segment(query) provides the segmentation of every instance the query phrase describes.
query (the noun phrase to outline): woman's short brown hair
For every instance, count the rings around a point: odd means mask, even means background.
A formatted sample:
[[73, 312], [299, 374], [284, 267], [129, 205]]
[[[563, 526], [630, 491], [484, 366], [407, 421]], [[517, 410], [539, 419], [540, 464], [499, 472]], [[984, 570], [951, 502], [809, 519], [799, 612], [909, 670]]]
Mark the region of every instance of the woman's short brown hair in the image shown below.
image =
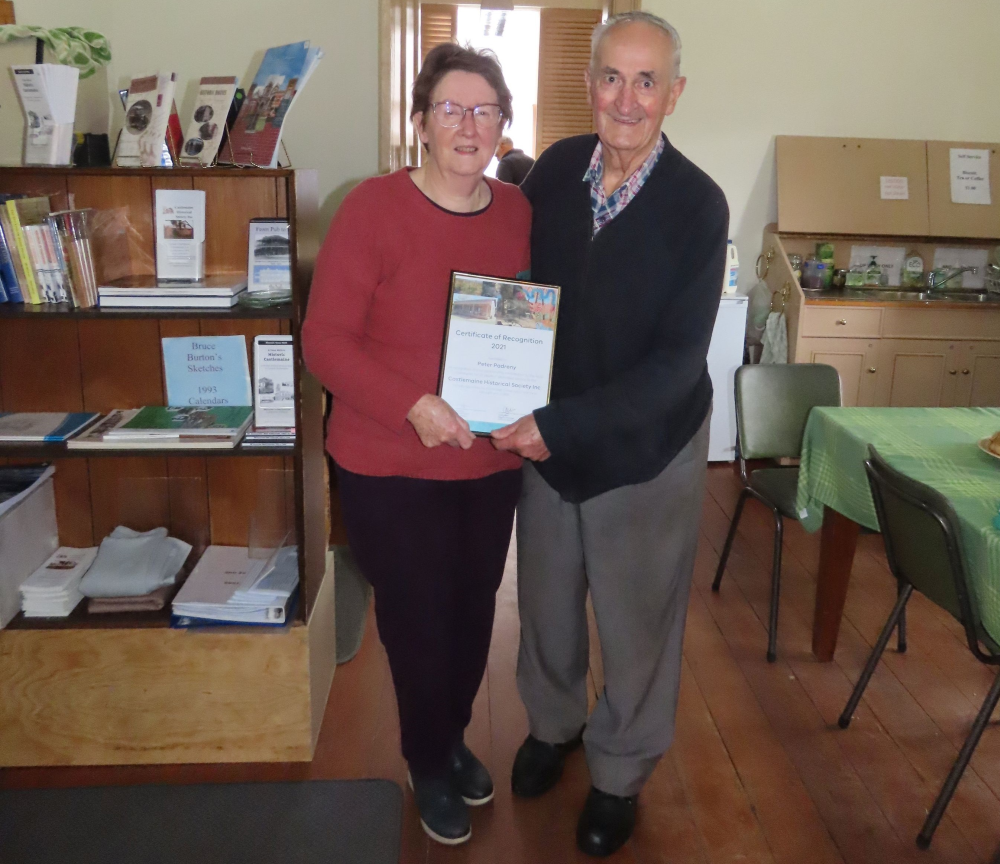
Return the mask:
[[464, 71], [479, 75], [495, 90], [503, 116], [502, 126], [509, 125], [513, 117], [511, 92], [505, 82], [500, 64], [495, 54], [488, 49], [475, 49], [451, 43], [444, 43], [437, 46], [428, 53], [413, 84], [411, 118], [418, 113], [426, 113], [430, 108], [431, 95], [439, 82], [451, 71]]

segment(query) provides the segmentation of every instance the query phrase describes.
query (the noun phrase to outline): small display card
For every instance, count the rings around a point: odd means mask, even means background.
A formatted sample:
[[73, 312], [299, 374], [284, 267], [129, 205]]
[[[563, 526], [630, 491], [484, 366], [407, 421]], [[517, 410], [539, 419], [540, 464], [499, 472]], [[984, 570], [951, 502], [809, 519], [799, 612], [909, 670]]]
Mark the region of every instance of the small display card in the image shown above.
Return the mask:
[[291, 290], [291, 274], [289, 228], [289, 221], [282, 219], [252, 219], [249, 224], [248, 292]]
[[465, 273], [453, 272], [452, 277], [438, 394], [467, 422], [474, 433], [483, 435], [511, 423], [548, 403], [550, 390], [560, 292], [560, 287]]
[[254, 388], [255, 426], [270, 428], [295, 428], [294, 349], [292, 336], [267, 335], [254, 337]]
[[197, 406], [253, 406], [245, 336], [237, 335], [210, 337], [170, 337], [161, 339], [162, 344], [167, 393], [167, 406], [172, 407]]

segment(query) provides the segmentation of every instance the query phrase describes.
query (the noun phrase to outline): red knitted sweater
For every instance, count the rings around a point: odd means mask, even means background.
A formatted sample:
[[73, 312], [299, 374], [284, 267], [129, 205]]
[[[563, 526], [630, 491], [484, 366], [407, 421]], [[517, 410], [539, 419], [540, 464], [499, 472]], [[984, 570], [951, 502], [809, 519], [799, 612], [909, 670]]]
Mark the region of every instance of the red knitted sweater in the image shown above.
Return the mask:
[[497, 451], [487, 439], [479, 438], [468, 452], [445, 445], [425, 448], [405, 416], [420, 397], [437, 389], [451, 270], [510, 278], [529, 268], [530, 206], [517, 187], [489, 179], [493, 199], [485, 209], [473, 214], [456, 214], [438, 207], [415, 186], [405, 170], [363, 181], [342, 202], [318, 256], [302, 335], [303, 357], [310, 370], [335, 397], [327, 438], [327, 450], [341, 467], [358, 474], [447, 480], [473, 479], [520, 466], [518, 457]]

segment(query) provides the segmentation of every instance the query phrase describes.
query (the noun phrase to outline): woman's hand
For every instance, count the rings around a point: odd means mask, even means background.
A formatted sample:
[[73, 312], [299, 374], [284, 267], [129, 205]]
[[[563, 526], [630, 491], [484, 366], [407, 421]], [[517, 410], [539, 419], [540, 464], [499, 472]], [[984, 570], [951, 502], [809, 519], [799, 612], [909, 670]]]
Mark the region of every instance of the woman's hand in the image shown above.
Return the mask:
[[421, 397], [408, 412], [407, 419], [413, 426], [424, 446], [430, 448], [445, 444], [467, 450], [472, 447], [475, 440], [467, 422], [459, 416], [449, 404], [438, 396], [428, 393]]

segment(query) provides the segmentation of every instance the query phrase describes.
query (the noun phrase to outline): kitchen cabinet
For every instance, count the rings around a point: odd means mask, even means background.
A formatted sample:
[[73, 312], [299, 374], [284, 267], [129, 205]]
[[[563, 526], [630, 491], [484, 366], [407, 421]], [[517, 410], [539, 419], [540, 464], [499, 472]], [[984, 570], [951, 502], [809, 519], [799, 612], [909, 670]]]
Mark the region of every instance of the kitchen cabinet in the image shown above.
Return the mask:
[[833, 366], [840, 374], [843, 406], [869, 407], [875, 404], [878, 341], [853, 338], [828, 338], [802, 339], [802, 351], [797, 356], [796, 362], [821, 363]]

